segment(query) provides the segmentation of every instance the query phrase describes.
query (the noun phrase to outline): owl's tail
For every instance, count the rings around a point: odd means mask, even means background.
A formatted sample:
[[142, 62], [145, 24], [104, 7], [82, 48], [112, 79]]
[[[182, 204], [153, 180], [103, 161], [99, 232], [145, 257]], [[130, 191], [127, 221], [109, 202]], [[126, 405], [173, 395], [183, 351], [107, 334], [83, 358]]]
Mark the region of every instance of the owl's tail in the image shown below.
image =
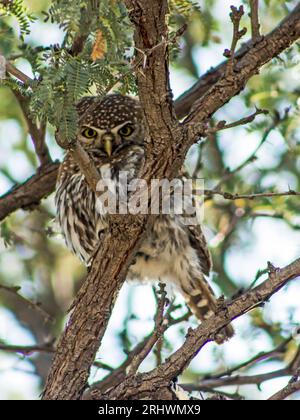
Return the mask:
[[[200, 279], [194, 280], [189, 283], [189, 287], [183, 290], [183, 295], [189, 307], [196, 317], [201, 321], [205, 321], [216, 313], [218, 304], [216, 297], [213, 291], [204, 277]], [[234, 330], [231, 324], [230, 324], [220, 330], [214, 340], [219, 344], [221, 344], [226, 341], [234, 335]]]

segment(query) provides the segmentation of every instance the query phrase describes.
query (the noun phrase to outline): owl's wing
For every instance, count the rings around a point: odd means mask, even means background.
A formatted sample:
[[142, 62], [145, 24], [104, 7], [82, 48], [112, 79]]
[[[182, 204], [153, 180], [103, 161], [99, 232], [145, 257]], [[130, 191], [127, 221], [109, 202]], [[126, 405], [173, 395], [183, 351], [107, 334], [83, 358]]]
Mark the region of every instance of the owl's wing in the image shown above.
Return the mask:
[[187, 228], [189, 239], [192, 246], [196, 251], [200, 261], [202, 270], [205, 275], [209, 275], [209, 273], [212, 268], [212, 262], [209, 250], [208, 249], [206, 239], [203, 233], [200, 225], [188, 225]]

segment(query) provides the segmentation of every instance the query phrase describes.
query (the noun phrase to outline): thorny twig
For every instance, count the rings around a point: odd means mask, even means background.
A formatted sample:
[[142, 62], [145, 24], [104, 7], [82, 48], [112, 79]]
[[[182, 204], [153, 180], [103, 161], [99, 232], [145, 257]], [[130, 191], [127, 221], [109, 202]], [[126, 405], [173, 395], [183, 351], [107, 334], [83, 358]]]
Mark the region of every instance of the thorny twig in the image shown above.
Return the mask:
[[277, 126], [288, 118], [289, 112], [289, 108], [286, 108], [282, 117], [279, 112], [275, 111], [272, 119], [272, 123], [264, 132], [262, 138], [260, 142], [251, 155], [244, 161], [234, 169], [230, 171], [228, 169], [213, 189], [214, 191], [218, 191], [221, 185], [243, 169], [249, 164], [255, 162], [257, 159], [257, 153], [266, 142], [270, 134]]
[[251, 20], [251, 31], [252, 39], [253, 43], [257, 42], [261, 37], [260, 32], [260, 28], [258, 12], [259, 4], [259, 0], [250, 0], [250, 6], [251, 10], [249, 14], [249, 16]]
[[234, 64], [234, 56], [237, 44], [240, 39], [246, 34], [247, 30], [246, 28], [239, 30], [239, 27], [241, 19], [244, 14], [244, 10], [242, 5], [238, 8], [234, 7], [236, 6], [231, 6], [231, 9], [230, 18], [233, 24], [233, 36], [231, 45], [230, 50], [226, 49], [223, 55], [229, 59], [227, 64], [226, 71], [226, 76], [231, 75], [233, 74]]
[[43, 353], [54, 353], [55, 349], [52, 344], [54, 344], [52, 342], [27, 346], [13, 345], [9, 345], [4, 343], [0, 341], [0, 351], [3, 351], [11, 353], [19, 353], [23, 355], [24, 356], [29, 356], [36, 352]]
[[20, 300], [28, 306], [34, 310], [41, 314], [45, 322], [54, 322], [54, 320], [51, 315], [50, 315], [42, 308], [38, 302], [33, 302], [23, 296], [19, 293], [20, 287], [12, 287], [0, 284], [0, 289], [1, 289], [9, 293], [14, 295]]
[[247, 124], [253, 122], [256, 117], [257, 116], [262, 114], [266, 115], [270, 112], [269, 111], [264, 109], [260, 109], [256, 108], [256, 111], [252, 114], [248, 116], [236, 121], [232, 123], [227, 124], [224, 120], [218, 122], [215, 127], [213, 127], [208, 130], [209, 134], [215, 132], [227, 129], [233, 128], [238, 126]]
[[300, 192], [292, 190], [290, 190], [283, 192], [267, 192], [248, 194], [237, 194], [228, 192], [216, 191], [218, 190], [205, 189], [203, 194], [211, 198], [213, 195], [217, 195], [221, 196], [225, 199], [228, 200], [232, 200], [247, 199], [251, 200], [263, 198], [281, 197], [286, 196], [300, 196]]
[[168, 303], [168, 300], [166, 296], [165, 285], [160, 282], [159, 287], [160, 289], [158, 293], [158, 302], [157, 309], [155, 317], [155, 326], [152, 334], [149, 338], [144, 347], [133, 359], [127, 371], [129, 375], [135, 374], [141, 364], [150, 352], [155, 344], [161, 339], [164, 333], [168, 327], [168, 321], [164, 317], [164, 311], [165, 307]]
[[13, 76], [26, 85], [30, 85], [35, 81], [32, 79], [17, 68], [10, 62], [8, 62], [10, 61], [6, 62], [6, 68], [7, 72]]

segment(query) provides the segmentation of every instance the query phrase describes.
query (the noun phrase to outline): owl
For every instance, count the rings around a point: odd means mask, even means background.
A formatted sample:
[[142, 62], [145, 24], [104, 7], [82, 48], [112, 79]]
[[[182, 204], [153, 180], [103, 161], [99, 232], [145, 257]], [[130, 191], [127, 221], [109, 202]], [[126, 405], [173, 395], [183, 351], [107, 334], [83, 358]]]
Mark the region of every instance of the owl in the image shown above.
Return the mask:
[[[186, 225], [180, 216], [170, 215], [158, 215], [135, 255], [127, 275], [127, 280], [143, 281], [158, 281], [170, 285], [181, 293], [190, 309], [200, 321], [207, 319], [217, 311], [217, 301], [213, 291], [206, 279], [211, 270], [211, 258], [200, 225]], [[77, 105], [79, 126], [78, 139], [102, 175], [104, 168], [110, 168], [110, 175], [114, 180], [122, 170], [128, 174], [128, 182], [137, 176], [144, 162], [145, 153], [143, 116], [139, 102], [131, 97], [117, 94], [113, 94], [105, 97], [85, 97]], [[107, 215], [101, 209], [95, 194], [90, 188], [79, 168], [69, 152], [67, 153], [61, 165], [58, 176], [55, 199], [57, 211], [57, 218], [65, 239], [67, 247], [88, 267], [108, 228]], [[220, 343], [233, 335], [233, 328], [229, 325], [214, 338]]]

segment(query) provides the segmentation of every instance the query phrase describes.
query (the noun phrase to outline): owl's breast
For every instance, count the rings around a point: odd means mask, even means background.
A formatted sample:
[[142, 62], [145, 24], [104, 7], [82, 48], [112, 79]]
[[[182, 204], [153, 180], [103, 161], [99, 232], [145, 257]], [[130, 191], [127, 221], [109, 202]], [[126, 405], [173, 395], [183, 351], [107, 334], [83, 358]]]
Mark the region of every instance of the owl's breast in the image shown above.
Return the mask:
[[58, 180], [56, 190], [55, 200], [57, 211], [57, 219], [65, 239], [67, 247], [74, 253], [87, 265], [89, 266], [90, 260], [98, 245], [100, 236], [105, 227], [105, 219], [97, 213], [95, 209], [95, 195], [88, 185], [83, 175], [79, 172], [73, 172], [68, 176], [64, 173]]

